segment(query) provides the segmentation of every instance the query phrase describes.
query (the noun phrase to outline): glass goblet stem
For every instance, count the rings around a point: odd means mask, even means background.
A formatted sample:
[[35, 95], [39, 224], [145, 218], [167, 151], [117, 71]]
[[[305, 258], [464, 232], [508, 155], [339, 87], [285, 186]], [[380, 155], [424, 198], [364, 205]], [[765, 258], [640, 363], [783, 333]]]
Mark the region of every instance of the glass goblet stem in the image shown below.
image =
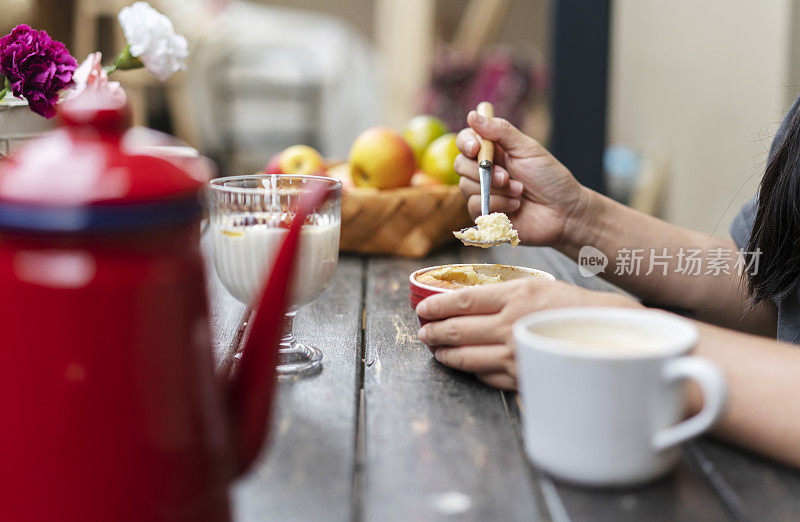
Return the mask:
[[322, 352], [315, 347], [303, 344], [297, 341], [293, 332], [293, 325], [297, 310], [292, 308], [290, 311], [286, 312], [283, 321], [283, 334], [280, 340], [278, 354], [279, 352], [277, 371], [279, 375], [288, 375], [315, 370], [319, 368], [322, 361]]

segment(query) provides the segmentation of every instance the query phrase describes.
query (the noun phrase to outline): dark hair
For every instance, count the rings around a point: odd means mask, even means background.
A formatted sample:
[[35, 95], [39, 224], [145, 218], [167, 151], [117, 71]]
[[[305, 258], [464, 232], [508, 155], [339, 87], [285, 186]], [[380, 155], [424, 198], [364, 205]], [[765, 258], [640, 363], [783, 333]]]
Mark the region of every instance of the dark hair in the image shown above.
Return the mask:
[[756, 214], [746, 250], [751, 256], [753, 252], [760, 252], [758, 270], [748, 270], [747, 287], [753, 305], [769, 300], [780, 302], [795, 288], [800, 280], [800, 110], [795, 106], [784, 122], [772, 147], [759, 191]]

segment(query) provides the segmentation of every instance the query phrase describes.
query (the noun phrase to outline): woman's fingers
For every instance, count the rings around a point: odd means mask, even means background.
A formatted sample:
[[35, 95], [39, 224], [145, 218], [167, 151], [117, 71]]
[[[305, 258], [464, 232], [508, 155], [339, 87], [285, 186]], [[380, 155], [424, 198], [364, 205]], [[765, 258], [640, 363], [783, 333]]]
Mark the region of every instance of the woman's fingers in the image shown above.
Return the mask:
[[480, 143], [476, 133], [470, 128], [463, 129], [457, 134], [456, 143], [458, 150], [465, 156], [472, 159], [476, 158], [480, 148]]
[[[467, 127], [459, 132], [457, 136], [456, 143], [457, 147], [462, 154], [471, 159], [475, 159], [477, 156], [480, 149], [480, 142], [479, 137], [472, 128]], [[504, 152], [501, 146], [495, 143], [494, 164], [504, 165]]]
[[510, 362], [513, 358], [513, 352], [504, 344], [491, 345], [463, 346], [457, 347], [444, 347], [436, 349], [434, 356], [436, 360], [449, 367], [466, 372], [482, 374], [493, 374], [506, 371]]
[[[454, 169], [462, 178], [467, 178], [478, 182], [479, 178], [478, 169], [478, 163], [473, 159], [468, 158], [462, 154], [459, 154], [454, 161]], [[522, 186], [521, 182], [517, 181], [510, 181], [510, 176], [506, 169], [498, 165], [494, 165], [492, 172], [491, 186], [499, 188], [509, 186], [509, 183], [514, 184], [521, 190]]]
[[463, 289], [455, 292], [435, 294], [421, 301], [416, 307], [416, 311], [419, 316], [430, 321], [434, 321], [456, 316], [466, 315], [491, 314], [499, 312], [503, 307], [507, 298], [507, 292], [503, 291], [504, 284], [495, 284]]
[[[495, 212], [511, 213], [519, 209], [521, 205], [519, 198], [523, 191], [523, 184], [516, 180], [510, 180], [507, 171], [501, 167], [494, 166], [490, 199], [490, 211]], [[478, 215], [481, 209], [480, 192], [480, 185], [477, 181], [477, 163], [473, 160], [466, 159], [463, 155], [459, 155], [455, 162], [456, 171], [462, 175], [459, 184], [462, 192], [468, 201], [468, 209], [472, 215]]]
[[[511, 180], [509, 185], [505, 187], [492, 187], [491, 194], [515, 198], [519, 198], [521, 196], [523, 189], [521, 183], [515, 180]], [[462, 177], [459, 182], [459, 186], [463, 194], [467, 197], [480, 194], [480, 184], [472, 179], [466, 177]]]
[[418, 333], [419, 340], [428, 346], [441, 347], [492, 344], [505, 342], [509, 330], [498, 323], [496, 316], [486, 315], [478, 317], [473, 316], [453, 317], [444, 320], [429, 322], [421, 328]]
[[[521, 207], [521, 201], [516, 198], [511, 198], [504, 196], [500, 196], [492, 194], [490, 197], [490, 212], [500, 212], [508, 214], [515, 212]], [[481, 212], [481, 202], [480, 195], [473, 195], [468, 198], [468, 209], [471, 215], [479, 215]]]
[[497, 372], [495, 373], [480, 373], [475, 375], [477, 379], [492, 387], [510, 391], [517, 391], [517, 381], [515, 377], [506, 372]]
[[519, 157], [533, 157], [548, 153], [537, 141], [523, 133], [506, 120], [502, 118], [488, 118], [478, 115], [476, 111], [470, 111], [467, 118], [467, 122], [477, 135], [494, 142], [501, 147], [507, 153]]

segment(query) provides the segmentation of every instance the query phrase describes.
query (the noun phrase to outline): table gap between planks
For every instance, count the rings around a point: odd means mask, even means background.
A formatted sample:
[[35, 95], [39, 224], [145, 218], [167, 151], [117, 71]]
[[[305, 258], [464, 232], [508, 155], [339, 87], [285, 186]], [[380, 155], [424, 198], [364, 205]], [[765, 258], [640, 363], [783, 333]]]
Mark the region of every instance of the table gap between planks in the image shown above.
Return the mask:
[[[674, 473], [652, 484], [630, 490], [590, 490], [573, 487], [551, 479], [528, 464], [522, 448], [520, 407], [516, 395], [491, 389], [469, 376], [440, 366], [416, 337], [418, 322], [408, 303], [408, 273], [422, 267], [455, 262], [499, 262], [544, 269], [561, 279], [592, 289], [615, 291], [615, 287], [596, 277], [584, 279], [570, 260], [549, 248], [501, 247], [488, 250], [464, 248], [446, 250], [423, 260], [342, 256], [332, 284], [320, 298], [300, 310], [294, 325], [298, 339], [324, 349], [323, 370], [312, 376], [279, 380], [268, 446], [250, 472], [236, 482], [232, 490], [234, 518], [238, 521], [286, 520], [383, 521], [473, 520], [478, 521], [549, 520], [555, 521], [796, 520], [800, 517], [800, 474], [716, 441], [702, 439], [684, 446], [683, 457]], [[207, 255], [211, 321], [218, 372], [228, 373], [234, 352], [245, 334], [249, 311], [223, 288]]]

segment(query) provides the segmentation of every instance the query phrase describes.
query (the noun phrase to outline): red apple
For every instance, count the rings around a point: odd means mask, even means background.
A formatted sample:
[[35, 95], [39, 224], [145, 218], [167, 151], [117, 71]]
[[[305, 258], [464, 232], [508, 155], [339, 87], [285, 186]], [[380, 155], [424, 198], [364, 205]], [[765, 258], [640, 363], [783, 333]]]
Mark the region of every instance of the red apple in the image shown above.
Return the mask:
[[316, 150], [309, 146], [305, 145], [294, 145], [284, 150], [271, 158], [266, 168], [265, 172], [269, 174], [321, 175], [324, 175], [325, 167], [323, 158]]
[[280, 158], [281, 152], [272, 156], [267, 165], [265, 169], [265, 174], [281, 174], [280, 165]]
[[420, 187], [427, 187], [441, 185], [442, 183], [438, 180], [420, 171], [414, 174], [410, 182], [411, 186]]
[[382, 127], [375, 127], [365, 131], [358, 136], [352, 145], [349, 159], [353, 181], [356, 186], [386, 189], [408, 186], [416, 168], [416, 161], [413, 151], [406, 141], [396, 132], [388, 128]]
[[350, 190], [355, 186], [352, 180], [350, 165], [346, 162], [342, 162], [328, 168], [326, 175], [341, 182], [344, 191]]

